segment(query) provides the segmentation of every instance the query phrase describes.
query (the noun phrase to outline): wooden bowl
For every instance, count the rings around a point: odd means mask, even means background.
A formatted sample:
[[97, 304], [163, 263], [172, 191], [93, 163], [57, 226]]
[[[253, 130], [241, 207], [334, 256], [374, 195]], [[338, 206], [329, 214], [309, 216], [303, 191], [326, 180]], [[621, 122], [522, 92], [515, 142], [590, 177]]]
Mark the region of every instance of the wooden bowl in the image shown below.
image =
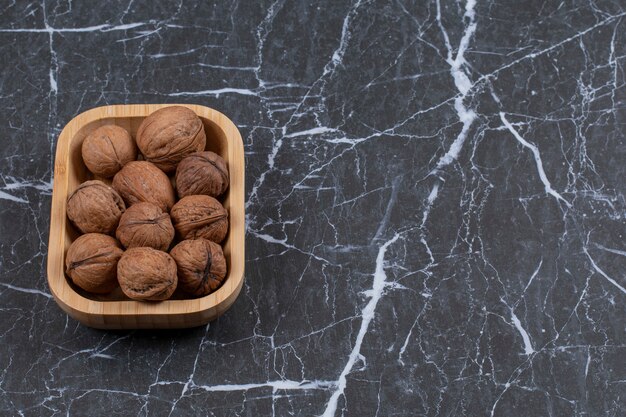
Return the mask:
[[232, 305], [240, 292], [243, 282], [245, 244], [244, 239], [244, 157], [242, 140], [238, 130], [231, 120], [216, 110], [198, 105], [184, 105], [195, 112], [203, 121], [207, 138], [207, 149], [220, 155], [227, 161], [230, 177], [230, 186], [221, 200], [228, 212], [230, 222], [228, 234], [223, 246], [228, 268], [228, 274], [222, 286], [215, 292], [205, 297], [193, 299], [172, 299], [160, 302], [140, 302], [127, 299], [119, 289], [104, 296], [87, 293], [75, 286], [65, 275], [65, 255], [69, 246], [79, 235], [67, 219], [66, 212], [66, 201], [69, 194], [81, 183], [94, 177], [87, 169], [82, 160], [81, 147], [84, 138], [95, 129], [105, 124], [114, 124], [125, 128], [135, 137], [139, 126], [143, 119], [156, 110], [170, 105], [113, 105], [92, 109], [77, 116], [65, 126], [59, 137], [55, 161], [47, 269], [49, 286], [54, 299], [65, 312], [87, 326], [106, 329], [169, 328], [184, 328], [202, 325], [220, 316]]

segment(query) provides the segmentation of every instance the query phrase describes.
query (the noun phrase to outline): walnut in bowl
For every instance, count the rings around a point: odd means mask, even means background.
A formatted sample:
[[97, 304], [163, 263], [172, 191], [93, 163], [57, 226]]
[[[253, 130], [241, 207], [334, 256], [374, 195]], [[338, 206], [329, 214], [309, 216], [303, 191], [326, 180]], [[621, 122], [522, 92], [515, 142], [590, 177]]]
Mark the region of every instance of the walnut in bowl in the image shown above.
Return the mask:
[[175, 230], [181, 240], [189, 239], [204, 238], [219, 243], [223, 241], [228, 231], [229, 224], [228, 217], [228, 213], [218, 200], [212, 197], [204, 195], [192, 195], [180, 199], [172, 208], [170, 213]]
[[217, 289], [225, 279], [227, 271], [226, 261], [221, 246], [208, 240], [202, 238], [194, 240], [184, 240], [177, 245], [171, 250], [170, 254], [177, 264], [177, 270], [179, 283], [179, 287], [186, 292], [197, 297], [208, 295]]
[[158, 250], [166, 251], [169, 247], [173, 240], [175, 232], [168, 213], [164, 213], [157, 205], [151, 203], [144, 202], [133, 205], [122, 215], [115, 235], [125, 248], [136, 247], [151, 247]]
[[138, 202], [149, 202], [156, 205], [165, 212], [168, 212], [174, 204], [175, 200], [175, 194], [171, 183], [168, 177], [158, 168], [152, 163], [145, 161], [133, 161], [125, 165], [113, 178], [112, 187], [116, 189], [129, 207]]
[[208, 195], [214, 197], [218, 197], [226, 191], [229, 183], [229, 179], [228, 168], [223, 158], [211, 151], [192, 153], [182, 160], [179, 164], [176, 170], [176, 186], [178, 195], [180, 198], [191, 195]]
[[107, 235], [96, 233], [88, 233], [77, 238], [70, 246], [67, 253], [65, 262], [66, 268], [66, 273], [77, 286], [89, 292], [100, 294], [111, 292], [117, 285], [117, 264], [123, 252], [118, 242], [112, 237]]
[[71, 222], [83, 233], [100, 233], [109, 234], [115, 231], [121, 216], [124, 212], [126, 208], [123, 200], [117, 192], [103, 182], [98, 180], [93, 180], [82, 183], [67, 199], [67, 215]]
[[85, 164], [90, 171], [95, 174], [104, 177], [112, 177], [127, 163], [133, 161], [137, 158], [137, 147], [129, 132], [125, 129], [116, 125], [105, 125], [96, 129], [85, 138], [81, 148], [82, 158]]
[[169, 106], [157, 110], [144, 119], [137, 132], [137, 144], [146, 160], [153, 163], [165, 172], [171, 172], [175, 170], [178, 163], [186, 156], [195, 152], [204, 150], [206, 143], [206, 137], [202, 121], [195, 112], [186, 107], [180, 106]]
[[139, 300], [159, 301], [169, 299], [176, 288], [178, 279], [176, 263], [169, 254], [147, 247], [137, 247], [126, 250], [118, 262], [117, 269], [118, 280], [121, 288], [125, 295], [132, 299]]

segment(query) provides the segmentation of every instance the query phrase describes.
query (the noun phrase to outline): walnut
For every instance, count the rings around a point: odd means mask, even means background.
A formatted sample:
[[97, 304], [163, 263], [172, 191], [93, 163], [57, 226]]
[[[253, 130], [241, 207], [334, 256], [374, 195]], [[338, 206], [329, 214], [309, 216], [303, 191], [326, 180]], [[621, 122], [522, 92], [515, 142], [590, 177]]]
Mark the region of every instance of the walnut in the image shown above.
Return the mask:
[[92, 180], [80, 184], [76, 190], [68, 196], [67, 205], [67, 215], [71, 222], [83, 233], [98, 233], [111, 234], [116, 228], [120, 218], [126, 207], [121, 197], [115, 190], [99, 180]]
[[96, 233], [89, 233], [79, 237], [70, 245], [66, 257], [66, 273], [77, 286], [87, 291], [94, 293], [107, 293], [113, 290], [117, 285], [117, 264], [123, 252], [118, 242], [112, 237], [107, 235]]
[[82, 157], [85, 164], [90, 171], [97, 175], [105, 177], [111, 177], [117, 173], [127, 162], [134, 161], [137, 157], [137, 148], [129, 132], [123, 128], [115, 125], [106, 125], [98, 128], [88, 135], [84, 140], [82, 144]]
[[137, 247], [128, 249], [122, 256], [117, 265], [117, 273], [120, 286], [125, 295], [132, 299], [141, 300], [151, 300], [156, 301], [168, 299], [176, 289], [177, 283], [177, 270], [176, 263], [169, 254], [147, 247]]
[[179, 285], [184, 291], [192, 295], [199, 297], [207, 295], [216, 290], [222, 283], [226, 275], [227, 270], [226, 261], [220, 245], [205, 239], [198, 239], [196, 240], [185, 240], [181, 242], [172, 249], [170, 254], [177, 264], [177, 268]]
[[165, 172], [170, 172], [175, 170], [177, 164], [187, 155], [204, 149], [206, 144], [206, 137], [202, 120], [191, 110], [182, 106], [171, 106], [157, 110], [144, 119], [137, 132], [137, 145], [147, 161], [152, 162]]
[[193, 153], [183, 159], [178, 166], [176, 172], [176, 186], [179, 197], [202, 194], [217, 197], [225, 192], [229, 183], [229, 175], [226, 163], [219, 155], [209, 151]]
[[151, 203], [137, 203], [129, 208], [121, 217], [116, 233], [116, 237], [122, 244], [125, 248], [134, 247], [151, 247], [159, 250], [166, 251], [169, 247], [174, 237], [174, 229], [168, 214], [163, 212], [159, 207]]
[[175, 200], [175, 194], [171, 183], [168, 177], [152, 163], [144, 161], [133, 161], [125, 165], [113, 178], [112, 187], [118, 191], [128, 206], [132, 205], [139, 202], [149, 202], [155, 204], [165, 212], [168, 212], [174, 204]]
[[220, 203], [212, 197], [203, 195], [193, 195], [185, 197], [180, 200], [173, 206], [170, 214], [177, 234], [181, 240], [189, 239], [204, 238], [219, 243], [225, 238], [228, 230], [228, 213]]

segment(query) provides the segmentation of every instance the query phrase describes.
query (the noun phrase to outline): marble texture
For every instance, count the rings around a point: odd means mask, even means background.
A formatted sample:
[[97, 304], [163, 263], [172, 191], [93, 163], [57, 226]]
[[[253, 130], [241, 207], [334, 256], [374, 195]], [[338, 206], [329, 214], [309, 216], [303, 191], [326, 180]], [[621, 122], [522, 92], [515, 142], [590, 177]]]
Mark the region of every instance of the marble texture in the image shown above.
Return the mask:
[[[626, 416], [626, 203], [625, 199], [626, 7], [623, 1], [399, 0], [213, 2], [128, 0], [103, 2], [12, 0], [0, 5], [0, 124], [2, 132], [0, 180], [0, 416], [190, 416]], [[227, 314], [204, 328], [156, 332], [118, 332], [91, 330], [66, 317], [50, 296], [45, 271], [55, 141], [63, 126], [77, 113], [107, 103], [181, 103], [209, 105], [229, 115], [241, 129], [246, 148], [247, 273], [242, 295]]]

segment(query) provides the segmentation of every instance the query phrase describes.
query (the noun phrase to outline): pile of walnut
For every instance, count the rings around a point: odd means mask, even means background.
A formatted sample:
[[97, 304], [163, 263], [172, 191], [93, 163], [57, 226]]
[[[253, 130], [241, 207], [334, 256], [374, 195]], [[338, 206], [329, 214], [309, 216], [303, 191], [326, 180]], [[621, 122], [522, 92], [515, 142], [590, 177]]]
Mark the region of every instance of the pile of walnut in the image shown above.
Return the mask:
[[[86, 291], [100, 294], [109, 293], [119, 285], [126, 296], [138, 300], [164, 300], [170, 298], [178, 286], [187, 296], [200, 297], [215, 291], [225, 279], [227, 270], [226, 261], [220, 244], [228, 232], [228, 212], [217, 199], [228, 188], [229, 176], [226, 162], [216, 153], [205, 151], [206, 139], [203, 123], [194, 112], [182, 106], [170, 106], [152, 113], [140, 125], [135, 142], [128, 131], [116, 125], [102, 126], [87, 136], [82, 145], [82, 157], [87, 168], [98, 178], [112, 178], [111, 186], [101, 180], [84, 181], [67, 199], [67, 216], [74, 226], [83, 234], [71, 244], [66, 257], [66, 273], [75, 284]], [[138, 160], [138, 149], [143, 158]]]

